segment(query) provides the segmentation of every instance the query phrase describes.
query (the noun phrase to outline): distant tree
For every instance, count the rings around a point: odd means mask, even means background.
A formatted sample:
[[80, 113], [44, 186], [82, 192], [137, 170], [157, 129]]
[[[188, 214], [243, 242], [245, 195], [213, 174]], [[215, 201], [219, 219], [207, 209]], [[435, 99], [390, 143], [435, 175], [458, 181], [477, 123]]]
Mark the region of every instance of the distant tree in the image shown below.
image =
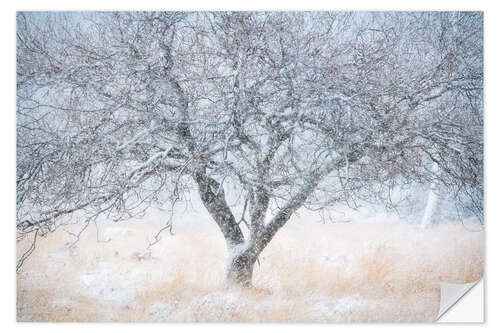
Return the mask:
[[[56, 229], [64, 215], [80, 212], [90, 221], [106, 214], [117, 221], [135, 216], [152, 206], [178, 201], [192, 188], [196, 187], [202, 202], [222, 232], [230, 255], [227, 280], [250, 286], [254, 264], [260, 253], [300, 207], [322, 209], [341, 202], [353, 203], [360, 199], [391, 202], [391, 190], [403, 184], [436, 182], [457, 195], [478, 217], [482, 216], [482, 13], [471, 13], [229, 12], [123, 12], [115, 13], [17, 13], [17, 229], [20, 234], [44, 234]], [[226, 198], [229, 187], [237, 189], [244, 214], [236, 217]], [[433, 172], [432, 163], [439, 165], [439, 172]]]

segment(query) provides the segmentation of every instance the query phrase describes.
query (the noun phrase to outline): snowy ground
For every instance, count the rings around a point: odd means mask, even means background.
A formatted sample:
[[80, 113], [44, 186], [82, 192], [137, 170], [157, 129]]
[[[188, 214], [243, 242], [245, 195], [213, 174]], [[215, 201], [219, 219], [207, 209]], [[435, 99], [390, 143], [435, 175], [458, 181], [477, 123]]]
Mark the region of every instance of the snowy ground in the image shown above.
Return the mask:
[[[295, 218], [280, 231], [262, 255], [254, 273], [254, 288], [243, 290], [225, 288], [223, 283], [226, 258], [224, 240], [214, 225], [201, 209], [193, 213], [178, 214], [173, 236], [165, 234], [149, 253], [144, 250], [158, 229], [162, 214], [155, 212], [139, 221], [116, 224], [109, 222], [102, 223], [99, 229], [100, 242], [96, 242], [96, 228], [90, 226], [74, 249], [66, 245], [74, 239], [63, 228], [39, 241], [36, 252], [25, 263], [17, 277], [17, 317], [19, 321], [73, 321], [220, 322], [314, 322], [433, 321], [439, 309], [439, 282], [461, 283], [478, 279], [483, 275], [484, 233], [466, 231], [461, 225], [447, 224], [424, 230], [399, 221], [358, 216], [349, 223], [321, 223], [318, 218], [307, 214]], [[20, 243], [17, 251], [21, 251], [26, 244]]]

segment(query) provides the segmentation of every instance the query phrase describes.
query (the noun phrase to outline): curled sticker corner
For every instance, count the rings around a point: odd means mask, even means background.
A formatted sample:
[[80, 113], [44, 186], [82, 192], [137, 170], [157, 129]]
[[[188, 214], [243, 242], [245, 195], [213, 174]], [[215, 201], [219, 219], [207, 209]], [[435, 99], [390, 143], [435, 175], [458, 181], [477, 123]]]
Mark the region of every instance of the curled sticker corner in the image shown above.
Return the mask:
[[470, 283], [462, 283], [458, 284], [450, 283], [440, 283], [440, 306], [438, 315], [436, 319], [437, 321], [444, 314], [464, 296], [470, 290], [482, 279], [480, 279]]

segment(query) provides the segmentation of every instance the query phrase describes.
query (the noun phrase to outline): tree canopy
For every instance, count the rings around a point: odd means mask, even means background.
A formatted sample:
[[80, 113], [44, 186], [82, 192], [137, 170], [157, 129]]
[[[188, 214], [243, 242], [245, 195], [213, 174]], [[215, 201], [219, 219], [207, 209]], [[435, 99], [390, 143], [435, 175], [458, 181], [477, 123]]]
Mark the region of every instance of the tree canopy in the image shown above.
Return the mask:
[[[17, 228], [20, 233], [44, 233], [56, 229], [59, 216], [83, 211], [89, 220], [106, 214], [117, 220], [133, 217], [151, 206], [181, 200], [184, 193], [196, 188], [206, 208], [223, 233], [230, 249], [251, 253], [253, 260], [297, 209], [304, 206], [316, 209], [358, 200], [391, 202], [391, 190], [405, 184], [437, 182], [451, 193], [461, 208], [481, 218], [483, 184], [483, 59], [482, 12], [191, 12], [121, 12], [113, 13], [17, 13]], [[229, 190], [245, 208], [241, 219], [236, 217], [227, 202]], [[242, 221], [248, 225], [248, 240], [242, 234]], [[272, 207], [271, 219], [265, 219]]]

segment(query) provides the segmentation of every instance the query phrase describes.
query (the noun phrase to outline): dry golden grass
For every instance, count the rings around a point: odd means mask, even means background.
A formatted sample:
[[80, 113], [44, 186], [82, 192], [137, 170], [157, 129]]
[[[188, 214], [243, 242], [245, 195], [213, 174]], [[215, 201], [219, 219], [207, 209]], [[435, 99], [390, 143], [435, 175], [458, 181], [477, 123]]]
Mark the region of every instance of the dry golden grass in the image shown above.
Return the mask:
[[[247, 290], [224, 287], [224, 278], [226, 258], [225, 243], [214, 224], [204, 222], [198, 225], [179, 225], [175, 236], [163, 235], [162, 241], [153, 247], [150, 258], [141, 259], [142, 251], [159, 228], [153, 223], [126, 223], [101, 226], [100, 234], [103, 239], [111, 238], [110, 242], [96, 242], [96, 230], [89, 227], [74, 250], [64, 245], [74, 239], [62, 229], [38, 241], [37, 250], [25, 263], [17, 277], [17, 316], [19, 321], [35, 321], [216, 322], [358, 322], [433, 321], [439, 309], [439, 282], [461, 283], [475, 281], [483, 276], [483, 232], [469, 232], [459, 225], [445, 224], [435, 228], [422, 230], [403, 223], [360, 223], [322, 224], [294, 219], [281, 230], [262, 254], [254, 272], [254, 286]], [[17, 248], [20, 253], [28, 243], [20, 243]]]

